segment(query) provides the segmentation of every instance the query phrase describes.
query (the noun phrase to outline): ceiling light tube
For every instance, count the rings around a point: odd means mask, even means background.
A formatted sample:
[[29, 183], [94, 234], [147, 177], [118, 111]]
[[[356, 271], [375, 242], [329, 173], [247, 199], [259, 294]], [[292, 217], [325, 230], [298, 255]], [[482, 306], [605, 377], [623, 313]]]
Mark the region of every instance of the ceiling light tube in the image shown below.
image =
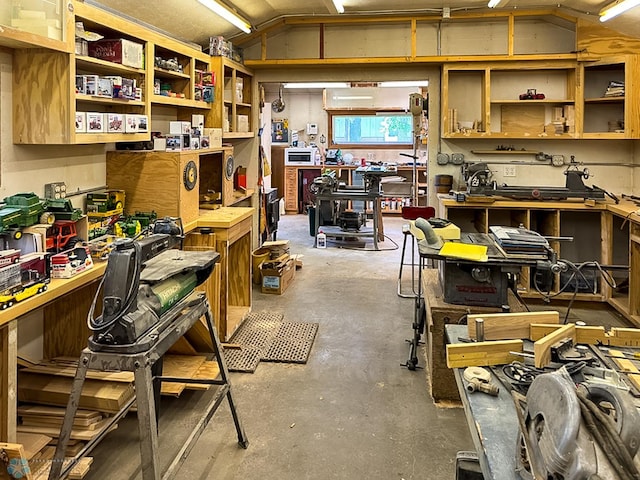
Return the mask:
[[600, 21], [604, 22], [613, 18], [631, 9], [640, 5], [640, 0], [622, 0], [607, 7], [600, 12]]
[[369, 95], [346, 95], [340, 96], [334, 96], [333, 99], [336, 100], [369, 100], [373, 99], [373, 96]]
[[344, 13], [344, 7], [342, 3], [342, 0], [333, 0], [333, 3], [338, 13], [340, 14]]
[[284, 83], [282, 88], [289, 89], [310, 89], [314, 88], [318, 89], [323, 88], [349, 88], [351, 84], [343, 82], [317, 82], [297, 83]]
[[488, 4], [488, 8], [494, 8], [498, 6], [501, 2], [501, 0], [489, 0]]
[[246, 33], [251, 33], [251, 25], [246, 21], [225, 6], [221, 4], [214, 0], [198, 0], [201, 4], [208, 8], [218, 15], [232, 24], [241, 30]]
[[417, 87], [428, 86], [428, 81], [387, 81], [383, 82], [379, 82], [377, 87]]

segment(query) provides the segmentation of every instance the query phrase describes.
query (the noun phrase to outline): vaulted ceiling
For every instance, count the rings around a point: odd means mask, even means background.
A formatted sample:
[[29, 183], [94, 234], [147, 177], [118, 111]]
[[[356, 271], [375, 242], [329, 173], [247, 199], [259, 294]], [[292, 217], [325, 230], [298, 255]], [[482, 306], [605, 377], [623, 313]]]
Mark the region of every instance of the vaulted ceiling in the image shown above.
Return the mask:
[[[132, 2], [128, 0], [86, 0], [92, 3], [103, 6], [152, 26], [180, 39], [201, 45], [208, 45], [209, 36], [221, 35], [226, 38], [239, 40], [245, 34], [206, 8], [196, 0], [160, 0]], [[458, 12], [487, 11], [487, 0], [393, 0], [343, 0], [345, 12], [342, 16], [407, 14], [412, 15], [441, 15], [444, 8], [449, 8], [453, 16]], [[287, 17], [339, 16], [330, 0], [227, 0], [226, 4], [250, 22], [254, 30], [262, 28], [274, 21]], [[538, 9], [555, 9], [573, 16], [590, 16], [596, 20], [601, 9], [610, 4], [612, 0], [502, 0], [501, 5], [497, 10], [504, 11]], [[640, 6], [608, 22], [606, 26], [620, 32], [640, 38]], [[393, 9], [389, 8], [393, 3]]]

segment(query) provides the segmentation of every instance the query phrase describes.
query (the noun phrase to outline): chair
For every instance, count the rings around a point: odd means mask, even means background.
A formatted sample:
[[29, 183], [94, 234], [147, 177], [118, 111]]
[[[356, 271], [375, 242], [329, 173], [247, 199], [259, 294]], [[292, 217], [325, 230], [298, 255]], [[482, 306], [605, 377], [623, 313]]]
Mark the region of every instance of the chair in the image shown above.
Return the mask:
[[[404, 224], [402, 230], [404, 236], [397, 284], [397, 295], [403, 298], [415, 298], [419, 295], [416, 289], [416, 279], [415, 270], [416, 266], [422, 268], [422, 263], [419, 259], [416, 264], [415, 253], [415, 239], [413, 235], [409, 224]], [[402, 218], [406, 220], [414, 221], [418, 218], [428, 219], [435, 217], [435, 208], [431, 206], [417, 206], [413, 207], [402, 207]], [[402, 283], [403, 267], [411, 265], [411, 293], [404, 293], [402, 290]], [[411, 262], [407, 263], [405, 260], [407, 237], [411, 236]]]

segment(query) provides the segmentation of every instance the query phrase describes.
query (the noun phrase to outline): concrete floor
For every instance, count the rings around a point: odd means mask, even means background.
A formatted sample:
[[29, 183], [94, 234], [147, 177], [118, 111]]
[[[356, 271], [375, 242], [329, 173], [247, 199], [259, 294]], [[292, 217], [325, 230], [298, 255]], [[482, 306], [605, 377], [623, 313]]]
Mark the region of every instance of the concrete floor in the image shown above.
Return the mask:
[[[308, 363], [304, 365], [261, 363], [254, 374], [233, 373], [231, 379], [239, 413], [250, 442], [248, 450], [240, 449], [227, 403], [223, 403], [180, 470], [177, 479], [279, 479], [454, 479], [456, 451], [473, 449], [462, 408], [436, 407], [430, 398], [425, 370], [410, 371], [400, 365], [408, 359], [408, 344], [404, 342], [412, 333], [413, 301], [396, 296], [396, 282], [400, 253], [389, 239], [380, 244], [383, 251], [346, 250], [330, 243], [326, 250], [314, 249], [306, 215], [282, 216], [277, 238], [291, 240], [291, 252], [304, 254], [304, 265], [284, 295], [267, 295], [254, 288], [253, 310], [283, 313], [285, 321], [319, 322], [319, 329]], [[135, 415], [130, 415], [94, 450], [95, 461], [87, 480], [140, 478], [137, 423]], [[179, 399], [163, 398], [160, 427], [161, 463], [167, 466], [197, 419], [197, 413], [209, 394], [186, 392]], [[401, 218], [385, 218], [385, 233], [398, 244], [402, 243]], [[424, 366], [424, 353], [419, 353], [420, 363]], [[593, 311], [598, 318], [603, 316], [602, 311]]]

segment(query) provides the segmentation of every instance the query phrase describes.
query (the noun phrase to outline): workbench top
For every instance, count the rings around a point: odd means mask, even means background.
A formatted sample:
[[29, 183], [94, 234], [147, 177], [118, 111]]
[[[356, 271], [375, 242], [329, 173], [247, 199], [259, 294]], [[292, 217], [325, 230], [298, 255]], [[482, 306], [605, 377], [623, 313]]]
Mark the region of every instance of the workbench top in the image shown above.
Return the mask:
[[51, 279], [46, 291], [19, 302], [8, 308], [0, 311], [0, 326], [5, 324], [23, 315], [39, 308], [51, 301], [56, 299], [85, 285], [102, 277], [106, 269], [107, 261], [94, 263], [93, 267], [76, 275], [69, 279]]
[[222, 207], [218, 209], [210, 211], [198, 217], [197, 223], [197, 227], [224, 228], [229, 228], [252, 216], [255, 210], [253, 207]]

